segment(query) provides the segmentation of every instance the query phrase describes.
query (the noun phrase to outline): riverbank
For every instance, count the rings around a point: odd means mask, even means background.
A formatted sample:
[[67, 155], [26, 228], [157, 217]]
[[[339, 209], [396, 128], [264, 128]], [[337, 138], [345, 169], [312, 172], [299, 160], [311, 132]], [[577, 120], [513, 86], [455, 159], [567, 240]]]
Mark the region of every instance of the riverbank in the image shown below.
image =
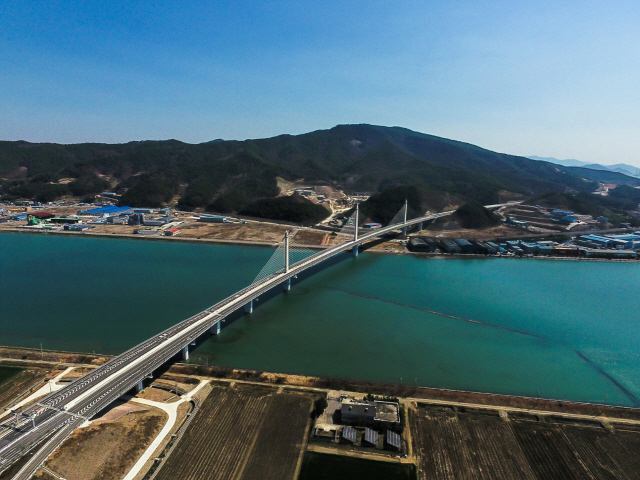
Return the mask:
[[[328, 378], [222, 367], [176, 363], [170, 367], [160, 377], [171, 381], [186, 377], [201, 379], [214, 379], [225, 384], [236, 383], [252, 383], [294, 387], [313, 392], [342, 391], [354, 394], [370, 394], [421, 400], [444, 404], [465, 404], [489, 408], [501, 407], [545, 413], [561, 413], [571, 415], [612, 418], [640, 421], [640, 408], [616, 406], [596, 403], [578, 402], [556, 399], [550, 399], [457, 390], [334, 378]], [[109, 360], [114, 356], [47, 350], [44, 361], [37, 359], [39, 350], [0, 346], [0, 365], [30, 367], [42, 367], [44, 362], [53, 368], [71, 367], [97, 368], [99, 364]]]
[[[279, 242], [250, 240], [182, 237], [178, 236], [148, 236], [136, 234], [114, 233], [100, 233], [12, 228], [1, 228], [0, 233], [11, 233], [49, 235], [96, 238], [127, 239], [143, 241], [165, 241], [177, 243], [230, 245], [236, 246], [263, 247], [277, 248]], [[571, 261], [617, 263], [638, 263], [640, 260], [626, 259], [617, 259], [551, 256], [526, 256], [520, 257], [512, 255], [455, 254], [441, 253], [412, 252], [396, 243], [384, 242], [371, 248], [363, 247], [361, 251], [371, 253], [393, 255], [409, 255], [427, 259], [501, 259], [510, 258], [521, 260]], [[324, 250], [332, 245], [322, 245], [304, 244], [305, 248], [316, 250]]]

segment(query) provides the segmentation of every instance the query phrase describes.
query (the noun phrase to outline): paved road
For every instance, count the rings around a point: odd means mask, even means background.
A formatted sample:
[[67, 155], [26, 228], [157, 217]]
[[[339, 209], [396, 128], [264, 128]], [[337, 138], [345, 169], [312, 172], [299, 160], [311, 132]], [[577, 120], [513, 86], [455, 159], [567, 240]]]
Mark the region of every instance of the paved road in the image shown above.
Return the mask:
[[243, 307], [260, 295], [285, 282], [305, 270], [330, 258], [386, 233], [452, 214], [453, 210], [437, 214], [431, 214], [399, 224], [375, 230], [351, 240], [323, 250], [292, 265], [287, 273], [283, 269], [251, 285], [211, 307], [189, 318], [136, 346], [24, 410], [20, 416], [14, 416], [0, 426], [0, 472], [37, 446], [43, 445], [14, 479], [28, 479], [64, 439], [83, 422], [93, 416], [132, 388], [185, 347], [231, 313]]

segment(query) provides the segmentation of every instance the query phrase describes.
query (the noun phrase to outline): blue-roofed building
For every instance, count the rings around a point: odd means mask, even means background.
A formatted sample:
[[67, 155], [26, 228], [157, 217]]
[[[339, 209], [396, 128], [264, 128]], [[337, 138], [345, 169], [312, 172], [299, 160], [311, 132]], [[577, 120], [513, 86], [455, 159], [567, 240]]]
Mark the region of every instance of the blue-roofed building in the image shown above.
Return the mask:
[[110, 216], [118, 214], [124, 214], [133, 213], [133, 208], [126, 206], [121, 207], [115, 206], [109, 206], [105, 207], [101, 207], [93, 209], [77, 211], [77, 215], [82, 216]]
[[539, 250], [539, 246], [535, 243], [520, 242], [519, 246], [523, 251], [524, 253], [529, 254], [537, 254]]

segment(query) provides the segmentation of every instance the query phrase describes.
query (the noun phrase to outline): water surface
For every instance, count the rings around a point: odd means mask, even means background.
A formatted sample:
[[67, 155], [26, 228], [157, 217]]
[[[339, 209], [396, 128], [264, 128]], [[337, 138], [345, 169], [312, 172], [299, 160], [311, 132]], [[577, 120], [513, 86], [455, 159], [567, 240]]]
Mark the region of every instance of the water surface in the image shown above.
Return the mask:
[[[259, 301], [254, 312], [224, 327], [221, 335], [204, 341], [192, 354], [192, 361], [280, 372], [364, 379], [489, 392], [636, 405], [640, 396], [640, 323], [639, 319], [640, 265], [633, 263], [578, 262], [502, 259], [474, 260], [435, 260], [416, 257], [367, 254], [347, 259], [295, 284], [290, 293]], [[266, 248], [37, 235], [0, 234], [0, 344], [70, 350], [118, 353], [249, 284], [272, 253]]]

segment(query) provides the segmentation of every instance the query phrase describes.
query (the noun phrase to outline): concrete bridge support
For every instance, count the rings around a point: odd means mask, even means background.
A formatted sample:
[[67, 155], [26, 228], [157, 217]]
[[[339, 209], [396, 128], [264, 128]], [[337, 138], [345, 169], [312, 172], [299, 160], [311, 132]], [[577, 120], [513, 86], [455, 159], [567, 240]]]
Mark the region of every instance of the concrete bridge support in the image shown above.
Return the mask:
[[424, 225], [422, 224], [425, 222], [421, 222], [419, 223], [418, 223], [417, 227], [417, 231], [419, 232], [423, 230]]
[[189, 358], [189, 347], [187, 344], [182, 350], [182, 356], [183, 360], [188, 360]]
[[212, 326], [210, 330], [212, 334], [216, 335], [220, 334], [221, 330], [221, 325], [222, 321], [225, 321], [222, 319]]
[[250, 301], [250, 302], [245, 305], [244, 310], [245, 308], [245, 313], [252, 313], [253, 311], [253, 300]]
[[353, 248], [352, 251], [353, 256], [355, 256], [357, 257], [359, 253], [359, 245], [356, 244]]
[[291, 287], [291, 278], [288, 278], [283, 284], [283, 290], [286, 291], [290, 291]]
[[140, 392], [145, 389], [144, 388], [143, 382], [142, 380], [137, 384], [136, 389], [137, 392]]

